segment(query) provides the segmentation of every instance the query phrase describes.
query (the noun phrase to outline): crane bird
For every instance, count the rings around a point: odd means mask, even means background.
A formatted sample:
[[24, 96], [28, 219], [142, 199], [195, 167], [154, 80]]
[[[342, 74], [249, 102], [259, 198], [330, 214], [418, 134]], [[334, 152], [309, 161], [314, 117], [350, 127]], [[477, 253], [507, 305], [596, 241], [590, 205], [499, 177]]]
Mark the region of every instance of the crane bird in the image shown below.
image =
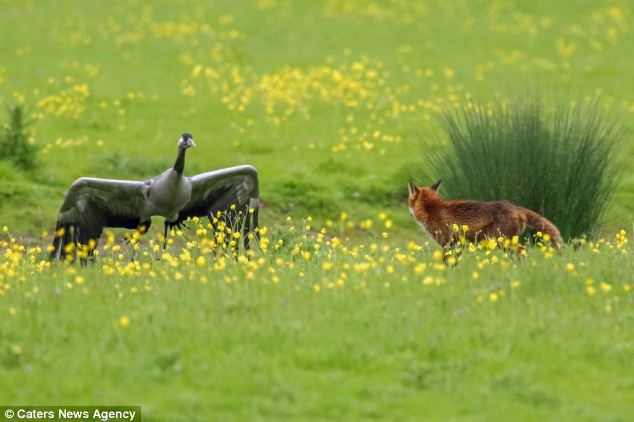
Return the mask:
[[257, 170], [251, 165], [242, 165], [208, 172], [189, 177], [184, 175], [186, 149], [196, 146], [191, 133], [184, 133], [178, 140], [178, 152], [174, 165], [156, 177], [143, 181], [131, 181], [83, 177], [76, 180], [67, 191], [58, 216], [50, 260], [65, 259], [70, 245], [91, 245], [90, 255], [105, 227], [136, 229], [143, 233], [150, 228], [152, 216], [164, 216], [165, 241], [163, 245], [165, 249], [168, 231], [174, 227], [180, 227], [189, 217], [208, 217], [212, 223], [220, 212], [233, 223], [241, 219], [245, 250], [249, 248], [249, 235], [252, 223], [254, 228], [258, 226], [259, 191]]

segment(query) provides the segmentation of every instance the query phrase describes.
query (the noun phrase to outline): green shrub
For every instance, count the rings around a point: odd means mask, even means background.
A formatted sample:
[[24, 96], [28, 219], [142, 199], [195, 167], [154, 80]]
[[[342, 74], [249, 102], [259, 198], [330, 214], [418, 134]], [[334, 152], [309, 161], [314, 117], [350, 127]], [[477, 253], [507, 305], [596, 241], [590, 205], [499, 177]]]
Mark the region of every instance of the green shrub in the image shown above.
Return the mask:
[[38, 162], [37, 158], [38, 148], [30, 142], [30, 137], [27, 129], [30, 123], [25, 120], [24, 109], [21, 105], [7, 107], [9, 120], [0, 133], [0, 159], [7, 160], [13, 163], [15, 166], [24, 170], [32, 170], [36, 167]]
[[606, 114], [597, 100], [579, 104], [561, 100], [552, 105], [547, 104], [536, 96], [525, 96], [514, 100], [456, 110], [447, 110], [439, 114], [439, 121], [450, 146], [439, 151], [427, 146], [423, 155], [427, 163], [428, 182], [442, 177], [445, 197], [484, 200], [496, 200], [505, 199], [538, 212], [550, 219], [558, 226], [565, 240], [592, 233], [606, 210], [610, 199], [616, 189], [619, 171], [614, 160], [617, 145], [624, 133], [622, 124]]

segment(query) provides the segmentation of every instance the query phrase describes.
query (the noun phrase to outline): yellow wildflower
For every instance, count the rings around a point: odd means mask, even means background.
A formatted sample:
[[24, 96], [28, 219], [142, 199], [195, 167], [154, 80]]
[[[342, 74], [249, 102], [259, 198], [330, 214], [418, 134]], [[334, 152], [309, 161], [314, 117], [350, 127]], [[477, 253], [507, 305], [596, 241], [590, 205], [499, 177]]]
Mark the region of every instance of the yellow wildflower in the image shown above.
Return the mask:
[[130, 318], [126, 315], [121, 315], [117, 320], [117, 324], [121, 327], [125, 328], [129, 326], [130, 322]]

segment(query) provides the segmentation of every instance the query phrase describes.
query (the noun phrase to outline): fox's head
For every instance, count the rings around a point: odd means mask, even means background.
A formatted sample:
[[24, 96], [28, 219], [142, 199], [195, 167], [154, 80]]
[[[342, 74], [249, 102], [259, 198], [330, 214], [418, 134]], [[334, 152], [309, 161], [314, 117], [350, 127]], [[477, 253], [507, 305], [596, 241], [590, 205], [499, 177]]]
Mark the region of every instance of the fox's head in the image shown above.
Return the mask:
[[408, 187], [409, 195], [408, 202], [410, 213], [414, 218], [415, 216], [416, 203], [423, 205], [427, 201], [433, 199], [440, 199], [440, 198], [437, 192], [439, 187], [441, 183], [441, 180], [439, 180], [429, 187], [418, 187], [411, 181], [408, 182]]

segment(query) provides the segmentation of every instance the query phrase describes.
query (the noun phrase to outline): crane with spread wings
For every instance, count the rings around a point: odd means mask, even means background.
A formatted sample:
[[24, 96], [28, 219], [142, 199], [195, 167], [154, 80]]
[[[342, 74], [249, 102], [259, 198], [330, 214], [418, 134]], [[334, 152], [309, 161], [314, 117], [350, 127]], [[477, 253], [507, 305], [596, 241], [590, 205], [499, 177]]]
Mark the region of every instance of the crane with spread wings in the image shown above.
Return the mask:
[[50, 260], [65, 259], [70, 245], [95, 245], [105, 227], [135, 229], [143, 233], [150, 228], [152, 216], [165, 216], [164, 229], [166, 243], [169, 229], [180, 226], [190, 217], [208, 217], [212, 223], [217, 220], [217, 215], [230, 220], [228, 224], [240, 224], [244, 239], [244, 247], [248, 250], [251, 230], [258, 226], [259, 196], [258, 174], [254, 166], [244, 165], [212, 171], [189, 177], [184, 176], [186, 150], [196, 145], [191, 134], [185, 132], [178, 141], [178, 154], [174, 165], [156, 177], [143, 181], [131, 181], [83, 177], [76, 180], [67, 191], [58, 216]]

